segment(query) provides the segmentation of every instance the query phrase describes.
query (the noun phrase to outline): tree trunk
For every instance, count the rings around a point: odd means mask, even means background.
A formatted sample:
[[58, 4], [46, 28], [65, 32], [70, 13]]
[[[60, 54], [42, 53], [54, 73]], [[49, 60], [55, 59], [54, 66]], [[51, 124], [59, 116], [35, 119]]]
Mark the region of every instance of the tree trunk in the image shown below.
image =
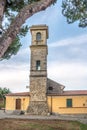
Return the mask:
[[6, 3], [6, 0], [0, 0], [0, 29], [2, 26], [2, 22], [4, 11]]
[[36, 13], [40, 11], [44, 10], [48, 7], [53, 3], [56, 1], [54, 0], [40, 0], [39, 2], [35, 2], [24, 7], [16, 17], [15, 19], [10, 26], [5, 34], [0, 40], [0, 59], [2, 57], [12, 42], [15, 38], [18, 33], [19, 33], [20, 29], [20, 27], [24, 24], [26, 19], [27, 19]]

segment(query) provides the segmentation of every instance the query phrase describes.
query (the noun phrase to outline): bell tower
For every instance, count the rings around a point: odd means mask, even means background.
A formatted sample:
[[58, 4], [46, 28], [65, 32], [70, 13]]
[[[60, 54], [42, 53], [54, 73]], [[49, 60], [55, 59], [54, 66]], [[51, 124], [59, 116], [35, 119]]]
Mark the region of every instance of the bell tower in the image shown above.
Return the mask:
[[46, 94], [47, 90], [47, 58], [48, 50], [47, 46], [48, 32], [48, 27], [45, 25], [34, 25], [30, 27], [31, 34], [32, 38], [32, 42], [30, 47], [31, 53], [30, 71], [30, 101], [28, 111], [29, 114], [40, 115], [47, 115], [48, 111], [47, 98]]

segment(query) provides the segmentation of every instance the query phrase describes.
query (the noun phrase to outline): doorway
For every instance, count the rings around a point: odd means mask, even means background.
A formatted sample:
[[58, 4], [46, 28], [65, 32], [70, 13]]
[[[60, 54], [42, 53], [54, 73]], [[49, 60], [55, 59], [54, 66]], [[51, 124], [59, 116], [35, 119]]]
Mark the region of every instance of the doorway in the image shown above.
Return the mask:
[[21, 99], [16, 99], [16, 110], [21, 110]]

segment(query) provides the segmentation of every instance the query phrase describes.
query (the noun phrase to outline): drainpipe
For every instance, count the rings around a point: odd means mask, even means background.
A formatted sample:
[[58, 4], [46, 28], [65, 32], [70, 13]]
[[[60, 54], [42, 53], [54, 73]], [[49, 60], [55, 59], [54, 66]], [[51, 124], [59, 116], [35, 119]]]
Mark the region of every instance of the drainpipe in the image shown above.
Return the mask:
[[53, 101], [52, 100], [52, 95], [51, 98], [51, 116], [52, 114], [52, 105]]

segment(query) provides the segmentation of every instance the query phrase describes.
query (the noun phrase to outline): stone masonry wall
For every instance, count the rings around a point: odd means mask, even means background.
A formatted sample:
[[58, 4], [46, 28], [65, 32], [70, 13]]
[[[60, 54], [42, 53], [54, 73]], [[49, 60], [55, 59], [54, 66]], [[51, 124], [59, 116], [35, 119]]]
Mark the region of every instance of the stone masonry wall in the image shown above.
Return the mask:
[[[65, 86], [54, 81], [50, 79], [47, 79], [47, 93], [50, 94], [55, 94], [55, 93], [59, 94], [63, 93], [63, 88], [64, 90]], [[49, 89], [49, 87], [52, 87], [52, 90]]]
[[37, 101], [30, 101], [29, 107], [27, 112], [32, 115], [47, 115], [48, 111], [48, 106], [46, 101], [39, 101], [41, 102]]
[[45, 77], [30, 77], [30, 83], [31, 81], [30, 87], [30, 91], [31, 101], [46, 101], [46, 88], [47, 84], [46, 86], [47, 80], [47, 78]]
[[[30, 75], [30, 104], [28, 108], [28, 112], [29, 114], [42, 115], [47, 115], [48, 111], [47, 99], [46, 95], [47, 91], [47, 52], [48, 54], [47, 49], [47, 44], [46, 46], [47, 37], [47, 26], [33, 26], [29, 29], [31, 30], [32, 38], [32, 43], [30, 47], [31, 51], [31, 58]], [[41, 40], [37, 41], [36, 38], [36, 36], [38, 32], [41, 33]], [[36, 65], [37, 61], [40, 61], [40, 69], [38, 70], [36, 69]]]
[[43, 71], [47, 72], [47, 45], [43, 45], [37, 46], [34, 45], [30, 47], [31, 51], [31, 68], [30, 69], [32, 70], [31, 73], [32, 76], [32, 71], [34, 71], [33, 73], [36, 75], [36, 73], [40, 72], [38, 75], [40, 76], [41, 74], [41, 72], [40, 71], [36, 71], [36, 61], [39, 60], [41, 61], [41, 69], [39, 70], [45, 70]]

